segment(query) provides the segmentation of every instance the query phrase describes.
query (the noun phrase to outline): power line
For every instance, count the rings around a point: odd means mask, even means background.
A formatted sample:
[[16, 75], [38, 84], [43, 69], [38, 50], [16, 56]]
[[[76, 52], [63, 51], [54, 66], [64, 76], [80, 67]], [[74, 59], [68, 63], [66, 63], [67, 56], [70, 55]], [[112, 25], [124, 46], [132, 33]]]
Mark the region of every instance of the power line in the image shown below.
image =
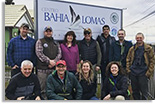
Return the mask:
[[151, 8], [155, 6], [155, 4], [153, 4], [153, 5], [143, 12], [142, 13], [142, 14], [146, 12], [151, 9]]
[[[145, 1], [141, 1], [140, 4], [146, 4], [142, 6], [136, 6], [139, 7], [135, 9], [140, 10], [144, 12], [140, 12], [135, 15], [131, 18], [130, 17], [130, 21], [129, 19], [128, 22], [126, 24], [128, 23], [130, 26], [130, 22], [132, 25], [132, 23], [136, 22], [141, 19], [142, 16], [146, 16], [149, 12], [150, 11], [152, 10], [153, 12], [155, 9], [155, 8], [152, 7], [155, 7], [155, 3], [154, 0], [143, 0]], [[128, 26], [127, 24], [126, 26]], [[150, 7], [150, 5], [151, 5], [151, 6]], [[134, 21], [135, 22], [133, 22], [133, 21]]]
[[143, 20], [154, 14], [155, 14], [155, 11], [152, 11], [152, 12], [148, 14], [136, 21], [124, 27], [128, 27], [142, 21]]

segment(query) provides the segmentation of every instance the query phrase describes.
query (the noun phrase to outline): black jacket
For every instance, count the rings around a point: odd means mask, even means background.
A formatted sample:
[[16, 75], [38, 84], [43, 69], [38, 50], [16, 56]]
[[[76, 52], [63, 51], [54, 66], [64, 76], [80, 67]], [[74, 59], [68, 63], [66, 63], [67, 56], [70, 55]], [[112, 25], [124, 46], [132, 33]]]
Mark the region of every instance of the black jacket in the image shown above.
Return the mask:
[[121, 95], [125, 97], [125, 99], [129, 99], [127, 89], [128, 91], [128, 88], [127, 77], [119, 74], [116, 78], [115, 76], [116, 84], [115, 82], [115, 86], [110, 82], [109, 78], [114, 82], [114, 78], [111, 77], [106, 77], [104, 81], [103, 87], [101, 93], [101, 99], [103, 99], [106, 95], [110, 94], [112, 98], [113, 96], [113, 98], [117, 96], [117, 95]]
[[[90, 100], [90, 98], [93, 98], [91, 97], [96, 96], [95, 93], [96, 95], [97, 84], [97, 80], [94, 76], [94, 79], [92, 83], [91, 84], [87, 84], [89, 83], [84, 79], [83, 79], [80, 81], [79, 81], [81, 85], [83, 90], [82, 99], [83, 100]], [[78, 80], [78, 75], [76, 75], [77, 77]]]
[[6, 94], [5, 94], [7, 98], [11, 100], [15, 100], [19, 97], [23, 96], [27, 97], [28, 96], [41, 96], [41, 90], [40, 86], [39, 81], [36, 75], [32, 73], [29, 77], [26, 77], [20, 72], [11, 79], [9, 84], [5, 91]]
[[90, 42], [88, 46], [87, 43], [85, 39], [81, 40], [83, 41], [80, 41], [79, 45], [78, 48], [79, 46], [79, 51], [80, 59], [83, 60], [89, 60], [93, 65], [97, 63], [97, 54], [96, 45], [96, 41], [93, 39], [92, 38]]
[[106, 63], [104, 62], [109, 63], [109, 55], [111, 46], [114, 41], [115, 43], [115, 38], [109, 35], [107, 38], [105, 38], [103, 32], [101, 35], [97, 37], [97, 40], [99, 43], [102, 55], [102, 64], [103, 62]]

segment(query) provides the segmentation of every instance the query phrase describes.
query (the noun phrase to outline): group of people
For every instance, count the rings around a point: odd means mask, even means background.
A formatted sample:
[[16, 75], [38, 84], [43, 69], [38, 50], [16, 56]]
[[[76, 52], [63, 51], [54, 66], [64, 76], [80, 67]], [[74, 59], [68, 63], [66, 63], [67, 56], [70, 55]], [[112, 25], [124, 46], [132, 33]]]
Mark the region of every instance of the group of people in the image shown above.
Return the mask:
[[[8, 65], [12, 67], [11, 74], [11, 78], [10, 82], [5, 91], [7, 98], [13, 100], [22, 100], [26, 99], [33, 100], [95, 100], [125, 100], [129, 99], [130, 93], [128, 89], [128, 82], [131, 78], [132, 94], [134, 99], [137, 100], [143, 99], [147, 99], [148, 95], [148, 79], [153, 75], [155, 59], [154, 53], [152, 47], [144, 43], [144, 37], [143, 33], [136, 33], [136, 42], [133, 46], [130, 41], [125, 40], [126, 35], [125, 30], [121, 29], [117, 32], [118, 39], [116, 42], [115, 38], [110, 35], [110, 28], [107, 24], [102, 27], [103, 33], [98, 36], [96, 40], [92, 38], [92, 31], [89, 27], [83, 30], [84, 38], [77, 43], [76, 38], [74, 31], [69, 31], [65, 34], [63, 42], [59, 44], [59, 42], [55, 41], [52, 36], [53, 32], [52, 27], [47, 26], [44, 30], [44, 37], [36, 41], [27, 35], [29, 28], [28, 24], [23, 23], [19, 29], [20, 32], [18, 36], [11, 39], [7, 51], [7, 59]], [[96, 97], [97, 83], [97, 72], [101, 69], [101, 97]], [[36, 68], [36, 74], [33, 73], [35, 66]]]

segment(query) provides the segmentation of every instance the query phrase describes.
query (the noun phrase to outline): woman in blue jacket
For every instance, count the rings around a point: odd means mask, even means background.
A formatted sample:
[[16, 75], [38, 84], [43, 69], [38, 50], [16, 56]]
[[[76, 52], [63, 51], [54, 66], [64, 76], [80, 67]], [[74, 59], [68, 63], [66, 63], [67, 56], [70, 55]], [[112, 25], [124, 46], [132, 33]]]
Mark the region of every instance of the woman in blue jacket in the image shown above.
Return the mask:
[[104, 82], [101, 95], [102, 96], [101, 99], [106, 100], [122, 100], [129, 99], [128, 87], [127, 78], [124, 74], [121, 66], [119, 62], [113, 61], [109, 63], [106, 68], [106, 80], [105, 78]]

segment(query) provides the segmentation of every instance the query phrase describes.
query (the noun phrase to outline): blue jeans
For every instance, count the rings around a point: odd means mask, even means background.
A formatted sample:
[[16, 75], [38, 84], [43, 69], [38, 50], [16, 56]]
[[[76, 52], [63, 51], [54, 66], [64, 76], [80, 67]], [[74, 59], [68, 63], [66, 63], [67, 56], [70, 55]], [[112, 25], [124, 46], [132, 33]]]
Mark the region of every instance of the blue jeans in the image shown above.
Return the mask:
[[95, 96], [94, 96], [89, 99], [91, 100], [100, 100]]

